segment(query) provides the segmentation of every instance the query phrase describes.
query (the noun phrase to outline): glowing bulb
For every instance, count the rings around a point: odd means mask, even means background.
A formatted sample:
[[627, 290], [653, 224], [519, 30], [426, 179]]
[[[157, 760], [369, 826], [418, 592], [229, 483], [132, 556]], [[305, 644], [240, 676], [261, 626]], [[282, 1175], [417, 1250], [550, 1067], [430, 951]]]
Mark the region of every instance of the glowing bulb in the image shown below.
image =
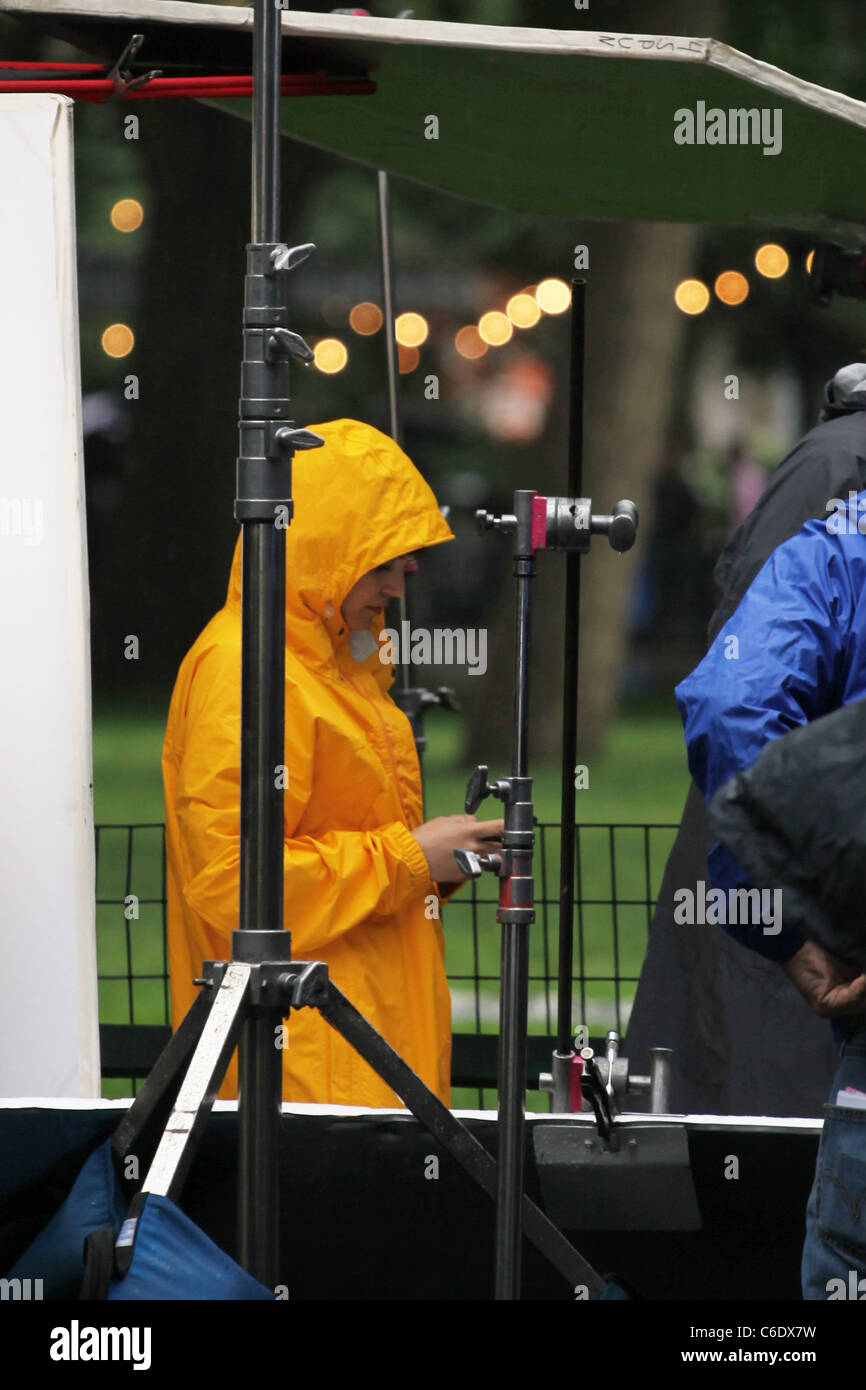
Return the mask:
[[131, 330], [127, 325], [120, 323], [115, 323], [105, 329], [101, 337], [101, 346], [106, 355], [113, 358], [121, 358], [126, 356], [131, 352], [134, 345], [134, 336]]
[[790, 262], [788, 254], [779, 244], [768, 243], [759, 247], [755, 255], [755, 265], [760, 274], [768, 278], [779, 278], [787, 272]]
[[535, 293], [536, 301], [543, 312], [553, 315], [562, 313], [569, 307], [571, 296], [569, 287], [562, 280], [555, 278], [548, 278], [539, 284]]
[[138, 229], [143, 221], [144, 211], [142, 206], [136, 199], [126, 198], [115, 203], [111, 209], [110, 220], [115, 229], [124, 233], [128, 233]]
[[478, 323], [478, 332], [483, 341], [492, 346], [500, 346], [508, 342], [513, 335], [513, 324], [505, 314], [499, 311], [490, 311], [481, 316]]
[[400, 314], [395, 321], [395, 334], [398, 344], [410, 348], [416, 348], [426, 341], [429, 331], [429, 327], [425, 319], [419, 314], [411, 312]]
[[408, 347], [398, 343], [398, 366], [400, 374], [408, 374], [416, 368], [420, 360], [420, 354], [417, 347], [413, 346]]
[[375, 304], [371, 302], [361, 302], [353, 307], [349, 315], [349, 322], [354, 331], [360, 335], [367, 336], [377, 333], [383, 322], [383, 315], [381, 309]]
[[807, 273], [811, 274], [815, 252], [813, 248], [808, 254], [806, 260], [806, 267]]
[[487, 345], [481, 338], [477, 328], [473, 326], [465, 326], [459, 330], [455, 337], [455, 347], [460, 355], [470, 360], [482, 357], [488, 350]]
[[328, 374], [335, 374], [341, 371], [346, 365], [348, 358], [348, 351], [340, 339], [330, 338], [319, 340], [314, 350], [314, 364], [322, 372]]
[[541, 310], [533, 294], [519, 293], [511, 297], [506, 306], [506, 313], [511, 322], [517, 327], [524, 329], [534, 326], [539, 320], [541, 316]]
[[680, 311], [689, 315], [696, 315], [702, 313], [707, 307], [710, 301], [710, 294], [708, 288], [702, 281], [695, 279], [686, 279], [678, 284], [674, 293], [675, 302]]
[[744, 302], [749, 292], [749, 287], [746, 279], [740, 272], [732, 271], [724, 271], [717, 277], [714, 286], [717, 297], [728, 306], [737, 306]]

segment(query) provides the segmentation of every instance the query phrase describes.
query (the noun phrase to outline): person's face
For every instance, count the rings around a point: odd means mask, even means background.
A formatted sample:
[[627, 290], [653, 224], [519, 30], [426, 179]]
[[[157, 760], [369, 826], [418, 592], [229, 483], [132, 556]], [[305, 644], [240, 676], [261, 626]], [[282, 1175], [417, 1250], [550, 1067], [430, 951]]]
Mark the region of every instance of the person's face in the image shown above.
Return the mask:
[[351, 631], [367, 630], [375, 617], [381, 612], [391, 598], [400, 597], [405, 593], [405, 574], [416, 569], [417, 563], [414, 554], [409, 553], [366, 572], [351, 589], [341, 605], [341, 612]]

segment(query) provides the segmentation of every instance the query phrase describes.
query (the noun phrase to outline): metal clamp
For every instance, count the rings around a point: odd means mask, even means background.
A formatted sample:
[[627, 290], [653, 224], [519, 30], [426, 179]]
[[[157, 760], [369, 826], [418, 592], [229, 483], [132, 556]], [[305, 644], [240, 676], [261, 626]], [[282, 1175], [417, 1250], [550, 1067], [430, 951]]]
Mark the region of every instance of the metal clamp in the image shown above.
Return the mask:
[[314, 243], [306, 243], [291, 247], [279, 242], [270, 250], [270, 259], [274, 268], [280, 271], [291, 271], [304, 262], [316, 248]]
[[107, 79], [113, 83], [113, 98], [121, 97], [147, 84], [152, 80], [163, 76], [163, 70], [152, 70], [141, 76], [133, 77], [124, 66], [135, 58], [144, 41], [144, 34], [134, 34], [127, 44], [114, 66], [107, 74]]

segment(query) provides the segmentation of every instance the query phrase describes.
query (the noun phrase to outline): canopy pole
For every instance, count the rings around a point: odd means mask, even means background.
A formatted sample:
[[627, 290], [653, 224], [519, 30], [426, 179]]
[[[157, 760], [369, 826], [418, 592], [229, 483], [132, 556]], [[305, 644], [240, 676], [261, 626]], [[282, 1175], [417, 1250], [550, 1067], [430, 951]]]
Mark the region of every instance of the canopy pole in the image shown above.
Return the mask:
[[384, 320], [384, 330], [389, 410], [389, 428], [392, 439], [401, 449], [403, 444], [398, 401], [398, 354], [395, 330], [392, 266], [392, 245], [389, 177], [387, 171], [379, 169], [377, 173], [377, 203]]
[[[575, 890], [575, 827], [579, 649], [579, 619], [581, 554], [570, 550], [566, 557], [566, 603], [564, 629], [562, 721], [562, 766], [557, 1041], [553, 1061], [553, 1111], [563, 1113], [571, 1110], [571, 1067], [574, 1056], [572, 1035], [574, 894]], [[572, 282], [570, 341], [570, 402], [567, 494], [575, 499], [583, 496], [584, 361], [585, 357], [585, 280], [577, 279]]]
[[[395, 310], [393, 288], [393, 267], [389, 174], [380, 168], [377, 172], [377, 200], [387, 382], [388, 388], [389, 432], [395, 443], [402, 448], [403, 442], [399, 405], [399, 360], [395, 329]], [[401, 663], [399, 680], [393, 691], [393, 699], [410, 721], [421, 774], [422, 802], [422, 818], [426, 816], [426, 802], [423, 772], [424, 755], [426, 748], [425, 715], [430, 708], [437, 706], [454, 711], [459, 710], [460, 705], [452, 689], [440, 685], [435, 691], [413, 685], [409, 659]], [[398, 600], [401, 643], [408, 647], [403, 634], [411, 630], [408, 597], [405, 592]]]

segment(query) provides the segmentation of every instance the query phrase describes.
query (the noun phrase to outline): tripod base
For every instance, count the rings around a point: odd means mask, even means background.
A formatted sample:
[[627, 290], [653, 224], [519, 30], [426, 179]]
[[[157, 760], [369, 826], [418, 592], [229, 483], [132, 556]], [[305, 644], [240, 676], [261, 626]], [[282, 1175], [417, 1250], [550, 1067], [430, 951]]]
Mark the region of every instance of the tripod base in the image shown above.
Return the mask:
[[[316, 1006], [331, 1026], [344, 1037], [395, 1092], [425, 1128], [491, 1198], [497, 1197], [497, 1162], [330, 980], [321, 962], [269, 962], [255, 966], [245, 961], [205, 963], [203, 991], [164, 1053], [118, 1131], [126, 1151], [135, 1145], [145, 1126], [151, 1124], [158, 1105], [164, 1105], [171, 1084], [180, 1089], [141, 1192], [158, 1192], [177, 1200], [241, 1029], [250, 1019], [269, 1030], [294, 1007]], [[607, 1284], [525, 1193], [520, 1204], [524, 1234], [571, 1286], [584, 1285], [590, 1298], [600, 1298]], [[261, 993], [262, 972], [269, 983], [264, 992], [282, 996], [270, 999], [266, 1011], [251, 996]], [[199, 1040], [187, 1067], [190, 1046], [194, 1033]]]

